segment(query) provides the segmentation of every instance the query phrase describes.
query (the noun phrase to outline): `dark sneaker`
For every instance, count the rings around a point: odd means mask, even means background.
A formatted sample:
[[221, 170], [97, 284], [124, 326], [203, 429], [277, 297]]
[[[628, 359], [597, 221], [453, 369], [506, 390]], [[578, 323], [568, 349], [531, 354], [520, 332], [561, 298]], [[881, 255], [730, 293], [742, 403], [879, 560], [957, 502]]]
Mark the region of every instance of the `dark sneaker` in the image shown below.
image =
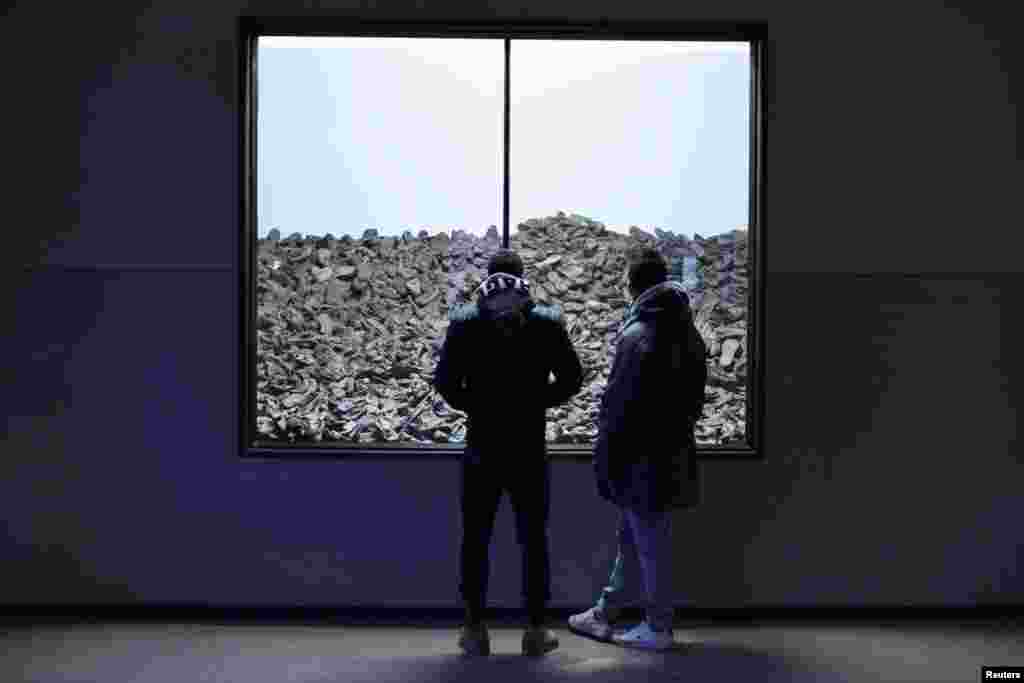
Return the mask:
[[459, 646], [466, 655], [473, 656], [485, 656], [490, 654], [490, 648], [489, 635], [485, 625], [476, 626], [464, 625], [461, 630], [458, 642]]
[[525, 630], [522, 639], [522, 651], [524, 655], [536, 656], [540, 656], [557, 648], [560, 643], [552, 630], [541, 627], [530, 627]]

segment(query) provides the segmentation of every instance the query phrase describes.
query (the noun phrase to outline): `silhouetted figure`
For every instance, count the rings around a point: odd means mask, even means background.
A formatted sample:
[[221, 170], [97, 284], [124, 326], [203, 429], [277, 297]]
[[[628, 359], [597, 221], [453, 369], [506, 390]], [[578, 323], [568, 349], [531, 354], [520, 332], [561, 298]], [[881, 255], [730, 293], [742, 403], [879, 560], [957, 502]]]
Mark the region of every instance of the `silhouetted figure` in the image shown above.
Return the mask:
[[[459, 643], [467, 654], [489, 654], [489, 638], [483, 621], [489, 573], [488, 551], [498, 504], [504, 491], [509, 493], [515, 514], [517, 541], [522, 547], [523, 595], [531, 623], [522, 636], [524, 654], [545, 654], [559, 645], [552, 631], [543, 628], [543, 609], [551, 597], [547, 528], [550, 505], [549, 465], [546, 450], [546, 410], [569, 401], [582, 387], [582, 366], [570, 339], [559, 308], [533, 303], [520, 258], [512, 250], [501, 249], [489, 260], [488, 277], [477, 290], [477, 302], [454, 309], [435, 375], [435, 388], [451, 406], [468, 414], [466, 445], [460, 468], [460, 499], [463, 532], [460, 559], [460, 589], [467, 611]], [[620, 508], [619, 551], [609, 583], [593, 608], [570, 619], [570, 628], [611, 639], [602, 627], [621, 593], [623, 552], [636, 546], [650, 604], [645, 622], [614, 640], [634, 646], [665, 647], [671, 644], [670, 553], [670, 509], [692, 506], [699, 502], [693, 428], [700, 415], [706, 378], [705, 347], [693, 324], [686, 293], [678, 283], [667, 281], [667, 264], [654, 248], [632, 250], [623, 283], [633, 300], [619, 328], [614, 362], [602, 401], [593, 461], [598, 494]]]

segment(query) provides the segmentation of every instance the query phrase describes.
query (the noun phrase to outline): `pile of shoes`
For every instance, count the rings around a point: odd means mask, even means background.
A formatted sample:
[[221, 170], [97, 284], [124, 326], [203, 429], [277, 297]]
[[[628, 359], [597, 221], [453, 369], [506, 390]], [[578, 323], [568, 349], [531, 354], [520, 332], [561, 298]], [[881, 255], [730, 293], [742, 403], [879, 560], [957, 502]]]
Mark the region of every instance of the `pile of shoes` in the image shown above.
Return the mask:
[[[361, 238], [293, 234], [283, 240], [276, 230], [257, 242], [257, 427], [261, 440], [269, 442], [323, 441], [357, 443], [459, 443], [465, 439], [466, 414], [450, 408], [431, 386], [451, 307], [475, 300], [474, 289], [485, 279], [488, 259], [501, 245], [497, 227], [491, 226], [482, 238], [458, 229], [431, 235], [424, 229], [415, 237], [408, 229], [399, 237], [380, 237], [375, 230], [366, 230]], [[619, 287], [630, 247], [649, 243], [667, 258], [672, 279], [683, 281], [687, 264], [696, 264], [690, 295], [696, 324], [708, 347], [709, 375], [704, 417], [697, 423], [696, 438], [699, 445], [745, 444], [747, 358], [746, 335], [748, 271], [746, 230], [692, 239], [656, 228], [653, 235], [632, 225], [627, 233], [608, 230], [604, 224], [576, 214], [525, 220], [510, 238], [510, 247], [522, 257], [534, 300], [559, 306], [584, 370], [584, 387], [570, 402], [548, 411], [548, 443], [591, 445], [597, 434], [596, 418], [614, 355], [614, 336], [629, 304]]]

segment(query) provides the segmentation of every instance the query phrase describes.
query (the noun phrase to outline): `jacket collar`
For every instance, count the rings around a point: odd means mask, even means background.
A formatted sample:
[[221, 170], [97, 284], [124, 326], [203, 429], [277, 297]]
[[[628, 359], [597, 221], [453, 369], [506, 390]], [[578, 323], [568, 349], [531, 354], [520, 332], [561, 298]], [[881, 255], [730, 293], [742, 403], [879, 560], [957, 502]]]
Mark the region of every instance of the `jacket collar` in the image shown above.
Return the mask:
[[660, 320], [676, 324], [688, 322], [691, 317], [691, 312], [689, 298], [683, 285], [675, 281], [669, 280], [651, 287], [646, 290], [629, 306], [619, 329], [620, 334], [631, 324], [638, 320]]
[[[628, 307], [619, 330], [620, 335], [628, 325], [638, 320], [661, 320], [685, 324], [691, 317], [690, 301], [684, 286], [678, 282], [669, 280], [651, 287], [644, 291]], [[479, 311], [484, 319], [495, 319], [518, 313], [526, 313], [535, 305], [530, 294], [530, 285], [527, 279], [503, 273], [495, 273], [484, 280], [477, 289]]]

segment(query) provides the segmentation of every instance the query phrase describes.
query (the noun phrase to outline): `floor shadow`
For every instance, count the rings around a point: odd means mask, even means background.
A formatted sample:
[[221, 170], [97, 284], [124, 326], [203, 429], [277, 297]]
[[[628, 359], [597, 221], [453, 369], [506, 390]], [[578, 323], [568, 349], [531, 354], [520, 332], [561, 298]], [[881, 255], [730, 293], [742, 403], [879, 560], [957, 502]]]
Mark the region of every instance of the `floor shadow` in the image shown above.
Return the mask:
[[414, 680], [418, 682], [459, 683], [586, 680], [590, 683], [620, 683], [628, 681], [720, 680], [727, 681], [756, 680], [762, 683], [811, 681], [818, 680], [820, 675], [799, 659], [779, 653], [765, 652], [734, 644], [713, 642], [680, 642], [671, 650], [655, 652], [623, 648], [615, 645], [606, 645], [607, 651], [588, 655], [556, 650], [542, 657], [525, 657], [517, 651], [497, 651], [486, 657], [467, 657], [460, 653], [362, 660], [358, 677], [353, 677], [354, 671], [343, 677], [346, 683], [368, 682], [385, 683]]

